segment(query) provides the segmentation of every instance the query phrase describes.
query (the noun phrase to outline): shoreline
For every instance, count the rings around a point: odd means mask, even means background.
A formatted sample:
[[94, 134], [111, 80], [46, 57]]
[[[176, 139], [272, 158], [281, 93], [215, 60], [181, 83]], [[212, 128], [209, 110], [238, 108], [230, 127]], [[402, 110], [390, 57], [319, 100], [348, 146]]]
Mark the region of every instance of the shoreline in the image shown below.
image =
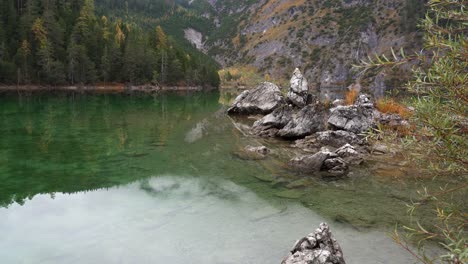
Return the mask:
[[46, 92], [58, 92], [98, 94], [130, 94], [135, 93], [150, 94], [162, 92], [190, 92], [213, 91], [219, 89], [214, 87], [192, 86], [167, 86], [145, 85], [135, 85], [113, 84], [109, 85], [62, 85], [58, 86], [42, 85], [0, 85], [0, 94], [14, 93], [27, 94]]

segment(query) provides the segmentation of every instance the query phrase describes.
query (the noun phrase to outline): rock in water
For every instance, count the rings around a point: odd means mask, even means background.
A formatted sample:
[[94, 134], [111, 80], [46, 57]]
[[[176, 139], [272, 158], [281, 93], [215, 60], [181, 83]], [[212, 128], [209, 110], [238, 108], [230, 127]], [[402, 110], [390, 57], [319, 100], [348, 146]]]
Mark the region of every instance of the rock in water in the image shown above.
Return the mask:
[[268, 148], [264, 146], [260, 146], [256, 147], [248, 145], [241, 151], [234, 153], [234, 155], [242, 159], [249, 160], [258, 160], [265, 159], [270, 152], [272, 152]]
[[328, 112], [323, 110], [317, 105], [307, 105], [298, 112], [294, 114], [292, 120], [289, 121], [286, 126], [279, 131], [278, 136], [286, 138], [299, 138], [307, 136], [312, 134], [318, 131], [325, 129], [326, 123], [328, 116]]
[[252, 128], [254, 134], [259, 135], [269, 135], [268, 131], [274, 130], [276, 135], [277, 131], [282, 128], [288, 124], [292, 118], [293, 112], [292, 106], [284, 105], [277, 108], [271, 113], [265, 116], [259, 120], [255, 122]]
[[348, 166], [346, 162], [342, 158], [339, 157], [335, 158], [326, 159], [324, 162], [321, 169], [326, 171], [333, 176], [343, 176], [347, 174], [348, 170]]
[[308, 90], [308, 84], [307, 80], [302, 74], [298, 68], [296, 68], [293, 73], [293, 75], [290, 81], [290, 88], [287, 95], [288, 99], [295, 105], [299, 107], [303, 107], [307, 104]]
[[264, 82], [256, 88], [252, 90], [248, 90], [241, 93], [235, 100], [232, 106], [228, 110], [228, 114], [268, 114], [270, 113], [285, 101], [280, 89], [277, 85], [268, 82]]
[[342, 130], [332, 131], [326, 131], [318, 132], [314, 134], [303, 139], [298, 140], [295, 142], [295, 146], [302, 149], [307, 150], [319, 148], [323, 146], [329, 146], [334, 148], [338, 148], [348, 143], [357, 145], [361, 145], [363, 143], [361, 139], [354, 133]]
[[363, 158], [361, 154], [357, 151], [355, 147], [349, 144], [346, 144], [336, 150], [335, 153], [340, 157], [347, 163], [357, 165], [361, 164], [363, 162]]
[[336, 154], [331, 152], [328, 149], [324, 148], [322, 150], [312, 155], [307, 155], [294, 158], [289, 161], [289, 166], [293, 169], [305, 173], [316, 172], [321, 170], [325, 161], [330, 158], [338, 157]]
[[322, 223], [316, 231], [297, 241], [292, 249], [282, 262], [282, 264], [345, 264], [345, 262], [341, 248], [330, 231], [329, 227], [326, 223]]

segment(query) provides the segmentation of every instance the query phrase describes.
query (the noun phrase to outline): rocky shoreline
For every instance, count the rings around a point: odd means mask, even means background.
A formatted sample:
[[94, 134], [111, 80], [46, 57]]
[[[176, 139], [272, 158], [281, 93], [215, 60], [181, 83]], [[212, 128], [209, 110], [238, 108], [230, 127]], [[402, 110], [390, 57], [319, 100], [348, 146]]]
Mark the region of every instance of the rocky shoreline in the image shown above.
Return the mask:
[[[272, 83], [266, 82], [261, 84], [255, 89], [242, 92], [227, 111], [230, 116], [240, 115], [254, 118], [261, 115], [252, 125], [243, 129], [247, 133], [254, 136], [276, 138], [291, 142], [291, 146], [298, 149], [307, 154], [294, 157], [287, 162], [288, 169], [297, 172], [306, 177], [314, 177], [319, 176], [338, 179], [347, 176], [351, 171], [376, 155], [390, 153], [390, 149], [384, 145], [378, 144], [371, 144], [366, 138], [369, 132], [380, 126], [385, 126], [391, 128], [409, 127], [409, 123], [399, 115], [380, 112], [369, 95], [357, 92], [352, 102], [337, 99], [331, 103], [320, 102], [317, 98], [310, 94], [307, 87], [307, 81], [297, 68], [293, 74], [287, 94], [283, 95], [279, 87]], [[309, 263], [344, 263], [341, 250], [335, 241], [328, 237], [326, 242], [322, 242], [318, 239], [303, 239], [299, 241], [283, 263], [287, 264], [292, 263], [302, 264]], [[243, 150], [246, 158], [261, 159], [268, 156], [269, 150], [263, 146], [248, 146]], [[321, 237], [324, 233], [329, 234], [329, 229], [326, 224], [322, 224], [319, 230], [307, 237]], [[324, 247], [328, 250], [325, 254]]]
[[304, 173], [312, 174], [320, 172], [336, 177], [346, 176], [352, 166], [357, 166], [369, 156], [375, 154], [375, 149], [385, 153], [389, 150], [380, 145], [372, 146], [365, 139], [366, 133], [381, 125], [397, 128], [410, 126], [408, 122], [399, 115], [382, 113], [377, 110], [370, 96], [366, 94], [358, 94], [353, 103], [348, 105], [342, 100], [336, 100], [330, 105], [321, 102], [307, 92], [307, 81], [297, 68], [293, 74], [290, 87], [287, 96], [283, 95], [279, 87], [272, 83], [266, 82], [261, 84], [255, 89], [242, 92], [227, 111], [229, 115], [245, 115], [249, 116], [264, 115], [247, 129], [248, 133], [255, 136], [278, 138], [293, 142], [292, 146], [311, 154], [295, 157], [288, 162], [290, 169]]

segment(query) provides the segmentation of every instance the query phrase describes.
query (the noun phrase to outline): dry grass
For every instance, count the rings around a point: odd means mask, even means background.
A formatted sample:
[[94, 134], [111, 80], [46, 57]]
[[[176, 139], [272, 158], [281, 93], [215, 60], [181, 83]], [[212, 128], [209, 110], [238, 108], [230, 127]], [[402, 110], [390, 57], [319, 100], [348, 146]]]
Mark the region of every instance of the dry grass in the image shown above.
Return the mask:
[[376, 107], [380, 112], [385, 113], [393, 114], [397, 114], [404, 118], [408, 118], [411, 114], [409, 110], [404, 106], [398, 103], [392, 99], [379, 99], [376, 103]]
[[[234, 66], [229, 68], [220, 70], [218, 73], [221, 79], [221, 86], [231, 87], [242, 86], [253, 87], [264, 81], [264, 77], [260, 74], [256, 68], [252, 66]], [[226, 80], [227, 72], [233, 77], [232, 80]]]
[[360, 92], [356, 89], [352, 89], [348, 91], [347, 91], [345, 95], [345, 104], [348, 105], [353, 105], [356, 100], [357, 97], [359, 93]]

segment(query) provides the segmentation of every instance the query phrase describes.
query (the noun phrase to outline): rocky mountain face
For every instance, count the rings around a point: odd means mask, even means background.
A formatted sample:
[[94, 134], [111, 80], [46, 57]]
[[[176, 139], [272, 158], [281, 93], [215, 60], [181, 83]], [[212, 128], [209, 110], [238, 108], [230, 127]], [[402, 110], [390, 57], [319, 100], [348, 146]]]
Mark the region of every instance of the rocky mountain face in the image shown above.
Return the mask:
[[[203, 38], [203, 49], [223, 66], [242, 65], [252, 65], [263, 74], [283, 78], [289, 78], [291, 68], [299, 67], [308, 79], [310, 87], [325, 88], [332, 91], [334, 87], [342, 88], [361, 78], [360, 74], [351, 71], [352, 65], [375, 53], [390, 54], [390, 48], [398, 49], [403, 48], [410, 50], [420, 50], [420, 36], [417, 31], [416, 23], [424, 12], [424, 0], [261, 0], [257, 1], [245, 0], [191, 0], [182, 4], [188, 10], [204, 18], [212, 26], [197, 28]], [[394, 86], [402, 76], [402, 68], [379, 76], [365, 79], [362, 83], [364, 87], [369, 87], [380, 94], [385, 87]]]

